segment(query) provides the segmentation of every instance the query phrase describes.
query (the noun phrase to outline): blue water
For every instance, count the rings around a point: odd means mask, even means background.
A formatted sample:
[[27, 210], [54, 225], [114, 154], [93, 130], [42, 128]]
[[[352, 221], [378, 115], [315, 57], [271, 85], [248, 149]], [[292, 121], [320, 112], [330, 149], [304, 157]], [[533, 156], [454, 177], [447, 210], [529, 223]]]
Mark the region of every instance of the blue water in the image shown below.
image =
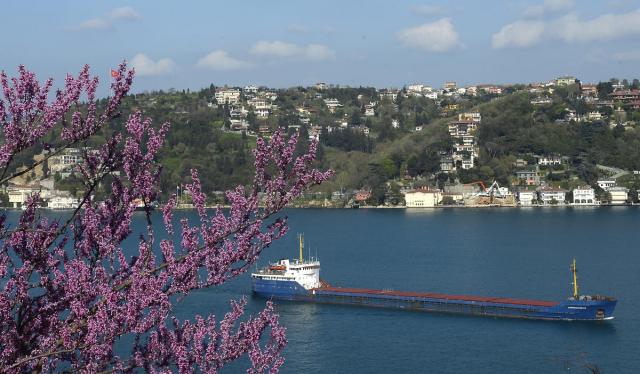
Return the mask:
[[[578, 261], [579, 283], [583, 292], [616, 296], [619, 300], [615, 319], [609, 323], [551, 322], [501, 319], [324, 305], [280, 302], [278, 308], [282, 321], [288, 328], [287, 362], [282, 373], [387, 373], [391, 372], [498, 373], [584, 372], [585, 363], [597, 364], [605, 373], [639, 373], [640, 366], [640, 210], [631, 208], [550, 209], [441, 210], [289, 210], [291, 233], [264, 253], [260, 262], [298, 256], [295, 233], [303, 231], [313, 254], [317, 251], [322, 264], [321, 276], [333, 285], [418, 291], [429, 291], [551, 300], [561, 300], [572, 294], [569, 262], [575, 257]], [[211, 308], [221, 314], [228, 298], [250, 294], [250, 278], [246, 276], [231, 282], [220, 289], [203, 291], [189, 298], [180, 308], [180, 313], [203, 312]], [[251, 298], [251, 307], [255, 310], [263, 306], [264, 300]]]
[[[414, 210], [289, 210], [291, 232], [267, 250], [261, 258], [260, 265], [280, 258], [297, 256], [297, 232], [304, 232], [312, 253], [318, 253], [322, 264], [321, 277], [334, 285], [372, 288], [525, 298], [560, 301], [572, 293], [569, 263], [576, 257], [581, 293], [611, 295], [619, 299], [614, 321], [601, 323], [528, 321], [341, 306], [278, 302], [277, 309], [287, 330], [286, 363], [281, 373], [290, 373], [585, 373], [585, 363], [595, 364], [605, 373], [640, 373], [640, 208], [615, 208], [594, 208]], [[228, 309], [228, 299], [249, 296], [249, 309], [253, 314], [263, 307], [265, 300], [250, 297], [250, 279], [248, 274], [219, 287], [192, 293], [175, 310], [180, 319], [211, 312], [221, 317]], [[227, 373], [244, 372], [244, 362], [230, 367]], [[136, 230], [144, 229], [141, 215], [136, 217]], [[194, 212], [182, 212], [179, 216], [195, 217]]]

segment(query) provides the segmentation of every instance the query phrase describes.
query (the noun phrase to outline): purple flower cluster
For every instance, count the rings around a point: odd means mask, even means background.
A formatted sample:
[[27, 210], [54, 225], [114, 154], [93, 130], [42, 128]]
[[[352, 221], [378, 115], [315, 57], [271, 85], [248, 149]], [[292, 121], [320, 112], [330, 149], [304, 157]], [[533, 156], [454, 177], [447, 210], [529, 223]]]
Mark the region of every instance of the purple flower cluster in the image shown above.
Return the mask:
[[[226, 193], [232, 207], [227, 212], [219, 208], [210, 214], [205, 208], [207, 197], [202, 190], [197, 171], [193, 170], [188, 188], [198, 213], [198, 222], [181, 221], [179, 227], [174, 227], [172, 213], [177, 201], [173, 195], [162, 209], [164, 225], [170, 239], [155, 240], [150, 208], [146, 213], [148, 228], [139, 237], [135, 256], [128, 256], [122, 242], [131, 235], [131, 223], [136, 199], [148, 202], [158, 200], [158, 183], [161, 167], [155, 160], [170, 126], [165, 124], [157, 128], [138, 111], [129, 116], [123, 133], [112, 137], [95, 152], [87, 152], [80, 170], [85, 184], [84, 198], [72, 218], [65, 222], [48, 220], [38, 214], [39, 195], [31, 196], [18, 222], [11, 226], [4, 215], [0, 217], [0, 372], [52, 371], [65, 370], [88, 372], [127, 372], [139, 368], [153, 372], [218, 372], [225, 364], [247, 355], [252, 365], [249, 373], [277, 372], [284, 360], [281, 354], [286, 342], [285, 332], [270, 301], [263, 311], [241, 321], [247, 300], [231, 301], [231, 310], [218, 323], [213, 316], [182, 322], [172, 317], [173, 300], [196, 289], [218, 285], [247, 271], [264, 249], [287, 232], [286, 217], [276, 215], [307, 188], [325, 181], [332, 173], [318, 171], [313, 166], [317, 143], [312, 143], [307, 154], [295, 158], [296, 135], [288, 139], [277, 131], [269, 141], [259, 139], [255, 152], [255, 179], [250, 189], [239, 187]], [[99, 114], [94, 94], [99, 80], [85, 67], [77, 78], [67, 77], [64, 89], [57, 92], [53, 101], [47, 101], [51, 80], [40, 86], [33, 74], [20, 67], [18, 77], [9, 80], [3, 72], [1, 76], [4, 100], [0, 100], [0, 119], [4, 136], [0, 149], [0, 165], [5, 175], [14, 156], [38, 144], [55, 128], [61, 128], [62, 139], [68, 147], [85, 140], [116, 116], [121, 100], [129, 90], [134, 74], [122, 63], [112, 87], [113, 95]], [[114, 354], [114, 344], [123, 336], [135, 337], [130, 356], [120, 357]], [[109, 174], [112, 181], [110, 194], [102, 201], [95, 200], [95, 191]], [[87, 102], [79, 103], [84, 92]]]

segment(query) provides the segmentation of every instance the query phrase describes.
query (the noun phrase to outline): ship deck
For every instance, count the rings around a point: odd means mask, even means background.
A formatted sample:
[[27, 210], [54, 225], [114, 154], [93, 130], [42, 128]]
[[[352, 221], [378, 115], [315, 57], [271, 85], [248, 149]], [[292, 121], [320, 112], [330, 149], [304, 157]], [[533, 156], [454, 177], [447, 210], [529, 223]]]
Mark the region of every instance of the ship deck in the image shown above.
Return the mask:
[[374, 296], [391, 296], [413, 298], [421, 298], [438, 299], [450, 301], [459, 301], [480, 302], [502, 304], [507, 304], [523, 306], [552, 307], [558, 305], [559, 302], [519, 299], [500, 297], [486, 297], [466, 295], [453, 295], [438, 293], [404, 292], [404, 291], [366, 289], [356, 288], [347, 288], [330, 286], [324, 284], [313, 291], [326, 292], [336, 294], [361, 294]]

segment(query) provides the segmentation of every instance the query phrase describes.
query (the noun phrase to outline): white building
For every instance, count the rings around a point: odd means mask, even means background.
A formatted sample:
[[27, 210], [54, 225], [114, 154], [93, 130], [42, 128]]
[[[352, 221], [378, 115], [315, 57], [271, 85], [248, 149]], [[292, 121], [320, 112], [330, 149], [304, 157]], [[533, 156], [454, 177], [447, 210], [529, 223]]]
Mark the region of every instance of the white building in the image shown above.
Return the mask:
[[532, 206], [534, 201], [537, 197], [535, 191], [519, 191], [518, 193], [518, 197], [519, 205], [524, 206]]
[[60, 154], [50, 157], [48, 161], [49, 170], [53, 173], [60, 172], [64, 170], [72, 168], [77, 165], [83, 162], [84, 159], [82, 150], [79, 148], [67, 148]]
[[616, 181], [614, 180], [598, 180], [597, 183], [599, 187], [606, 191], [607, 191], [611, 188], [616, 186]]
[[264, 109], [271, 110], [272, 106], [270, 102], [263, 98], [256, 98], [252, 99], [247, 102], [249, 105], [257, 110]]
[[594, 189], [588, 186], [578, 187], [573, 190], [573, 205], [590, 205], [597, 204], [597, 201], [595, 197], [595, 193]]
[[425, 86], [422, 84], [412, 84], [407, 86], [407, 92], [410, 93], [417, 93], [421, 94]]
[[365, 106], [365, 116], [375, 116], [375, 105], [373, 104], [369, 104]]
[[397, 98], [398, 94], [398, 91], [396, 90], [388, 90], [379, 92], [380, 99], [382, 99], [386, 98], [393, 102], [395, 102]]
[[453, 121], [448, 124], [448, 129], [450, 136], [454, 137], [458, 137], [466, 135], [472, 135], [477, 128], [477, 123], [472, 121], [467, 120], [465, 121]]
[[577, 79], [573, 76], [563, 76], [556, 79], [555, 82], [557, 86], [565, 86], [577, 83]]
[[269, 116], [270, 112], [270, 110], [265, 108], [259, 108], [261, 109], [256, 109], [255, 112], [256, 116], [260, 118], [266, 118]]
[[277, 92], [272, 91], [268, 91], [264, 93], [264, 97], [273, 102], [273, 101], [277, 100], [278, 96]]
[[77, 198], [70, 196], [55, 195], [50, 198], [48, 202], [48, 207], [51, 209], [75, 209], [79, 206], [79, 202]]
[[477, 124], [481, 122], [481, 114], [478, 112], [466, 112], [458, 115], [458, 120], [461, 121], [469, 121], [473, 122]]
[[552, 103], [552, 99], [547, 97], [541, 97], [539, 98], [533, 99], [529, 102], [533, 105], [539, 106], [540, 105], [545, 105], [550, 104]]
[[619, 205], [627, 203], [628, 197], [628, 189], [627, 189], [623, 187], [611, 187], [606, 191], [608, 191], [611, 197], [611, 202], [609, 202], [613, 205]]
[[249, 122], [244, 119], [241, 119], [234, 118], [230, 119], [230, 130], [233, 131], [245, 131], [247, 130], [249, 126]]
[[540, 156], [538, 159], [538, 164], [540, 165], [547, 166], [560, 165], [562, 164], [562, 160], [560, 156]]
[[240, 100], [240, 89], [221, 89], [215, 92], [215, 98], [219, 105], [228, 104], [237, 104]]
[[433, 100], [437, 100], [438, 98], [438, 92], [436, 91], [431, 91], [433, 92], [428, 92], [424, 94], [425, 97]]
[[334, 112], [336, 108], [342, 107], [342, 105], [339, 101], [338, 99], [332, 98], [328, 98], [324, 100], [325, 105], [329, 108], [330, 112]]
[[587, 120], [592, 121], [597, 121], [602, 119], [602, 115], [600, 112], [596, 111], [591, 111], [593, 112], [589, 112], [586, 116]]
[[257, 93], [259, 89], [257, 86], [253, 85], [248, 85], [243, 88], [243, 90], [244, 92], [250, 94], [255, 94]]
[[472, 169], [474, 166], [474, 156], [472, 155], [468, 156], [470, 157], [466, 157], [462, 159], [461, 164], [461, 168], [466, 170], [468, 169]]
[[547, 189], [541, 189], [539, 193], [540, 201], [542, 205], [557, 205], [564, 204], [566, 195], [566, 191], [561, 189], [545, 188]]
[[456, 89], [457, 85], [455, 81], [448, 81], [443, 84], [443, 89], [447, 90], [451, 90]]
[[448, 156], [442, 156], [440, 160], [440, 170], [443, 172], [450, 172], [456, 170], [454, 161], [452, 157]]
[[442, 201], [442, 193], [440, 190], [420, 189], [405, 193], [405, 202], [407, 208], [433, 208]]
[[9, 199], [9, 203], [13, 204], [13, 208], [17, 208], [25, 204], [29, 198], [31, 196], [36, 193], [40, 193], [40, 197], [43, 199], [48, 197], [48, 190], [42, 190], [40, 185], [36, 184], [32, 185], [11, 185], [7, 188], [7, 192]]

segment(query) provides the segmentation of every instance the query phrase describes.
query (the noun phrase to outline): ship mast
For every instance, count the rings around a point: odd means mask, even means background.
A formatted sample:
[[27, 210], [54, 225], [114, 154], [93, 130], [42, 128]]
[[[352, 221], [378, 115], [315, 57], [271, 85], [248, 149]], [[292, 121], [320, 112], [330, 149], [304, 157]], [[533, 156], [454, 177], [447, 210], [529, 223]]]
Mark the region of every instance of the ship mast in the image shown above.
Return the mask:
[[304, 240], [304, 234], [299, 234], [299, 262], [301, 263], [303, 262], [303, 258]]
[[570, 267], [571, 270], [573, 275], [573, 295], [574, 299], [578, 300], [578, 292], [577, 273], [576, 261], [575, 258], [574, 258], [572, 263]]

